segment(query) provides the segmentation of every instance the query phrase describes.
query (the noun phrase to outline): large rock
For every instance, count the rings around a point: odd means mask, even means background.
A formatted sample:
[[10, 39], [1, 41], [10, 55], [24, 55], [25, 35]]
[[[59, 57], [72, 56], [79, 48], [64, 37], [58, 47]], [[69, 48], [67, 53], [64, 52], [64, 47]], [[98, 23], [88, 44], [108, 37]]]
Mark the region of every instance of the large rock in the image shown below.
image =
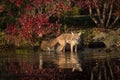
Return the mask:
[[106, 46], [106, 48], [109, 48], [116, 44], [118, 42], [120, 42], [120, 35], [118, 31], [117, 33], [118, 29], [117, 31], [111, 31], [113, 30], [106, 32], [102, 32], [95, 34], [95, 36], [93, 38], [94, 42], [104, 42]]

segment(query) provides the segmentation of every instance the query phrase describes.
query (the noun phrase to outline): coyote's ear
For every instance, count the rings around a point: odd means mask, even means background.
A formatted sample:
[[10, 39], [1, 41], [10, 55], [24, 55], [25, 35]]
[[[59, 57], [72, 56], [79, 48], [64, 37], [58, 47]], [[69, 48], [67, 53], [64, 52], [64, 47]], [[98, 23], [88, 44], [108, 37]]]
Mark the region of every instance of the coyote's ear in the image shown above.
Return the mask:
[[81, 32], [79, 32], [78, 34], [80, 37], [81, 33]]

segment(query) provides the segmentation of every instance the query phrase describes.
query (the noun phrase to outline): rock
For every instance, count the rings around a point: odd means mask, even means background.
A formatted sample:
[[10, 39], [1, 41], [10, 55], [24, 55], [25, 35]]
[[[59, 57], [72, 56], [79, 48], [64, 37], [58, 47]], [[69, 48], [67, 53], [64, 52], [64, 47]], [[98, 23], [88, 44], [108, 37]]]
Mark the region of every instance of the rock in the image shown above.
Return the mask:
[[93, 36], [93, 40], [98, 41], [103, 39], [108, 35], [106, 33], [102, 32], [101, 32], [98, 34], [94, 37]]
[[115, 43], [120, 41], [120, 36], [117, 32], [116, 34], [116, 31], [110, 31], [108, 32], [102, 32], [95, 34], [95, 36], [93, 38], [94, 42], [104, 42], [106, 46], [106, 48], [109, 48], [113, 46], [114, 44], [115, 46]]

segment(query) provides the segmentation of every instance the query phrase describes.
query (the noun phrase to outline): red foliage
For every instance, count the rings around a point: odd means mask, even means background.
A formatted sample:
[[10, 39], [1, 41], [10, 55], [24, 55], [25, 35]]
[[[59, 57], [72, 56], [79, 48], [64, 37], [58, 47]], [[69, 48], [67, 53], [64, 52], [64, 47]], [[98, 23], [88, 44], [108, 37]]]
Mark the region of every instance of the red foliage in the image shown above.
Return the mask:
[[[96, 0], [92, 1], [94, 0], [90, 1], [92, 0], [78, 0], [74, 2], [77, 3], [78, 6], [82, 8], [88, 8], [89, 6], [94, 7], [98, 6]], [[95, 2], [94, 3], [94, 1], [95, 1]]]
[[70, 4], [70, 0], [65, 1], [63, 0], [59, 1], [56, 1], [54, 5], [53, 4], [52, 9], [51, 7], [49, 11], [53, 14], [58, 16], [64, 11], [69, 11], [71, 8]]
[[41, 34], [44, 35], [47, 33], [49, 33], [49, 30], [52, 24], [50, 23], [49, 22], [49, 16], [48, 16], [41, 14], [37, 14], [34, 19], [35, 19], [35, 24], [33, 28], [34, 32], [39, 35]]
[[21, 6], [24, 1], [25, 0], [8, 0], [12, 3], [15, 3], [16, 6], [19, 7]]
[[[50, 16], [52, 15], [58, 17], [61, 13], [61, 12], [66, 10], [66, 11], [70, 10], [70, 1], [68, 0], [67, 1], [63, 0], [59, 1], [51, 0], [31, 0], [25, 3], [23, 7], [22, 5], [25, 1], [26, 0], [8, 0], [12, 3], [13, 3], [18, 7], [22, 6], [21, 8], [22, 8], [20, 12], [21, 12], [20, 16], [16, 22], [17, 23], [18, 23], [20, 24], [15, 27], [18, 28], [17, 33], [16, 37], [21, 38], [21, 40], [25, 40], [32, 41], [34, 38], [41, 37], [44, 35], [46, 35], [50, 33], [57, 33], [56, 35], [60, 33], [60, 28], [61, 24], [59, 23], [59, 19], [57, 19], [54, 23], [50, 22]], [[8, 34], [12, 36], [13, 36], [14, 33], [15, 35], [14, 29], [10, 27], [8, 27], [6, 31], [7, 31], [7, 35]], [[43, 12], [42, 10], [43, 8]], [[12, 29], [9, 29], [10, 28]]]
[[55, 22], [57, 23], [51, 23], [49, 19], [49, 16], [42, 14], [37, 14], [35, 17], [35, 25], [33, 27], [34, 32], [39, 36], [40, 34], [44, 35], [48, 34], [52, 32], [56, 32], [54, 33], [58, 32], [56, 31], [60, 29], [60, 24], [56, 22], [58, 21]]
[[0, 13], [4, 11], [4, 5], [0, 5]]
[[52, 0], [33, 0], [30, 2], [33, 2], [33, 4], [39, 5], [43, 4], [41, 5], [47, 5], [51, 3], [52, 2], [54, 1]]
[[33, 9], [33, 7], [29, 4], [27, 4], [25, 8], [26, 11], [29, 11]]
[[19, 31], [20, 36], [26, 38], [27, 39], [32, 38], [32, 27], [34, 19], [32, 16], [26, 15], [24, 15], [20, 17], [19, 20], [21, 26], [22, 26], [20, 30]]
[[15, 36], [17, 33], [17, 25], [8, 25], [6, 29], [6, 33], [9, 35]]
[[[120, 0], [108, 0], [110, 1], [106, 0], [76, 0], [72, 2], [75, 2], [77, 4], [79, 4], [77, 5], [83, 8], [88, 8], [90, 5], [92, 8], [103, 7], [103, 5], [106, 1], [109, 5], [109, 3], [114, 2], [111, 4], [114, 4], [114, 9], [115, 7], [118, 8], [120, 9], [119, 4], [120, 4]], [[117, 7], [117, 6], [118, 6], [119, 7]]]
[[7, 25], [6, 32], [6, 33], [8, 37], [8, 44], [10, 41], [14, 42], [15, 40], [16, 35], [18, 34], [17, 25]]

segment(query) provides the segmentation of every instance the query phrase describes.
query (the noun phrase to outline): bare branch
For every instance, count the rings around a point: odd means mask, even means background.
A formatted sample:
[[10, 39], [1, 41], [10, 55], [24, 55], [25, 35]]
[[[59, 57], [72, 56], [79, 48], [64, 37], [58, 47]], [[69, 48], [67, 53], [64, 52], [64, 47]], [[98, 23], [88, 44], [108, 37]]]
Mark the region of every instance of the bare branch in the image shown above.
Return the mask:
[[101, 17], [100, 9], [98, 5], [97, 6], [97, 1], [93, 0], [93, 1], [95, 5], [98, 16], [98, 17], [100, 21], [100, 26], [103, 27], [104, 26], [103, 23], [104, 23], [102, 18]]
[[102, 16], [103, 20], [103, 27], [105, 24], [106, 13], [107, 3], [104, 3]]
[[106, 25], [107, 28], [109, 25], [110, 19], [112, 14], [113, 8], [113, 0], [112, 1], [110, 5], [110, 9], [107, 22]]
[[110, 29], [117, 21], [120, 17], [120, 16], [117, 16], [110, 26], [109, 25]]
[[92, 14], [92, 8], [90, 3], [89, 8], [89, 13], [91, 18], [94, 22], [96, 24], [99, 26], [97, 19], [96, 19], [92, 16], [93, 12]]

